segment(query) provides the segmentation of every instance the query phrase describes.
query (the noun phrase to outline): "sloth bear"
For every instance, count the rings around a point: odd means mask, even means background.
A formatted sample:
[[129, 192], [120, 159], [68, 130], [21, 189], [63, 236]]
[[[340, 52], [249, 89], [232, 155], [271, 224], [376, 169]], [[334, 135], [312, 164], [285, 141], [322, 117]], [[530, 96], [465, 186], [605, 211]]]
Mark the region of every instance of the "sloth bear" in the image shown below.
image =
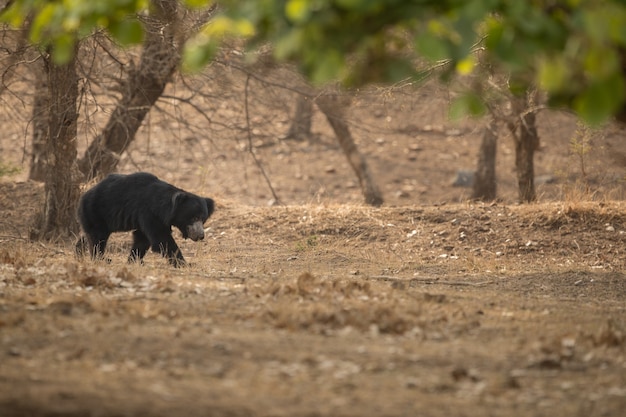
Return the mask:
[[152, 174], [140, 172], [128, 175], [111, 174], [84, 194], [79, 201], [78, 216], [84, 235], [76, 244], [76, 252], [80, 256], [84, 253], [85, 247], [89, 249], [92, 259], [103, 259], [108, 237], [114, 232], [133, 230], [133, 243], [128, 262], [141, 262], [148, 249], [161, 253], [175, 267], [186, 265], [186, 261], [172, 236], [171, 226], [175, 226], [182, 232], [183, 238], [198, 241], [204, 238], [204, 223], [214, 211], [214, 200], [200, 197], [160, 180]]

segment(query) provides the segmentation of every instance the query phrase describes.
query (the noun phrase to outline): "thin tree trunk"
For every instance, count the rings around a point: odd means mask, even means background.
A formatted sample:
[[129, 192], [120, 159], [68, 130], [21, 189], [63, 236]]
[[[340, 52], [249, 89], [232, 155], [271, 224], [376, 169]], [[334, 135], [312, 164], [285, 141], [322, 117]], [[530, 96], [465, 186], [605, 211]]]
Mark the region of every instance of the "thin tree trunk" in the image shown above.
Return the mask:
[[43, 60], [38, 60], [33, 64], [35, 80], [35, 94], [32, 111], [32, 120], [33, 132], [32, 139], [31, 160], [29, 174], [29, 179], [36, 181], [45, 181], [46, 169], [46, 150], [48, 139], [49, 113], [50, 100], [48, 78], [45, 68], [45, 63]]
[[334, 131], [339, 143], [351, 166], [357, 175], [366, 203], [375, 206], [379, 206], [383, 204], [383, 199], [380, 191], [374, 181], [365, 158], [358, 150], [350, 132], [348, 125], [345, 119], [345, 111], [347, 104], [336, 94], [322, 94], [317, 98], [316, 103], [319, 109], [323, 112]]
[[48, 139], [46, 144], [45, 183], [45, 198], [43, 210], [38, 217], [31, 237], [39, 239], [51, 239], [69, 237], [78, 231], [78, 225], [76, 219], [76, 209], [80, 191], [76, 163], [77, 149], [76, 151], [78, 81], [75, 64], [76, 48], [74, 56], [68, 63], [61, 65], [54, 64], [49, 55], [45, 55], [45, 63], [48, 80], [50, 105], [48, 123]]
[[536, 115], [533, 109], [535, 92], [530, 90], [524, 98], [514, 98], [512, 102], [513, 117], [516, 119], [516, 123], [508, 124], [515, 142], [516, 169], [519, 191], [519, 199], [523, 202], [531, 202], [536, 200], [536, 193], [534, 183], [534, 153], [539, 147], [539, 139], [536, 127]]
[[472, 198], [484, 201], [490, 201], [495, 200], [497, 193], [496, 170], [497, 136], [497, 124], [493, 117], [485, 128], [479, 152], [478, 164], [474, 180]]
[[304, 95], [297, 95], [296, 107], [291, 126], [287, 134], [287, 138], [293, 139], [298, 141], [306, 139], [311, 136], [311, 130], [313, 110], [313, 104], [312, 99]]
[[178, 30], [179, 16], [179, 2], [174, 0], [152, 0], [149, 21], [145, 26], [146, 35], [139, 66], [130, 72], [123, 95], [102, 133], [94, 139], [79, 162], [79, 168], [88, 179], [101, 178], [115, 171], [121, 154], [126, 150], [134, 138], [144, 119], [159, 98], [170, 81], [180, 61], [181, 56], [179, 48]]
[[[34, 100], [31, 120], [33, 128], [31, 159], [29, 174], [29, 179], [37, 181], [45, 181], [45, 156], [48, 133], [48, 114], [49, 102], [48, 79], [43, 58], [40, 53], [32, 64], [34, 80]], [[25, 57], [29, 49], [28, 35], [32, 22], [32, 15], [25, 18], [20, 35], [16, 40], [15, 48], [10, 52], [1, 77], [0, 90], [0, 96], [6, 90], [9, 83], [18, 71], [19, 65], [34, 58], [29, 54]]]

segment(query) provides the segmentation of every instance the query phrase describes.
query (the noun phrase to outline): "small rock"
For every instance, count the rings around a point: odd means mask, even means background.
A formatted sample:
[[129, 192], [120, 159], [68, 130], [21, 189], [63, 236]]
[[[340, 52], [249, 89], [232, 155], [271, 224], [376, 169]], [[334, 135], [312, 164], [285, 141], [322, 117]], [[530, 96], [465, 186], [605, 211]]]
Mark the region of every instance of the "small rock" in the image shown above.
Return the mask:
[[551, 175], [539, 175], [541, 176], [536, 176], [534, 181], [535, 185], [552, 184], [556, 183], [557, 181], [555, 177]]
[[406, 288], [406, 286], [404, 282], [400, 281], [393, 281], [391, 285], [392, 288], [398, 290], [405, 290]]
[[16, 357], [22, 356], [22, 353], [20, 349], [16, 347], [10, 347], [7, 353], [8, 353], [8, 355]]
[[464, 133], [459, 129], [449, 129], [445, 131], [445, 134], [448, 136], [454, 137], [455, 136], [460, 136]]
[[452, 186], [457, 187], [466, 187], [468, 188], [473, 186], [475, 176], [475, 172], [470, 170], [458, 170], [456, 176], [452, 182]]
[[409, 378], [405, 381], [405, 387], [409, 389], [413, 389], [418, 387], [418, 382], [416, 378], [411, 378], [413, 377]]

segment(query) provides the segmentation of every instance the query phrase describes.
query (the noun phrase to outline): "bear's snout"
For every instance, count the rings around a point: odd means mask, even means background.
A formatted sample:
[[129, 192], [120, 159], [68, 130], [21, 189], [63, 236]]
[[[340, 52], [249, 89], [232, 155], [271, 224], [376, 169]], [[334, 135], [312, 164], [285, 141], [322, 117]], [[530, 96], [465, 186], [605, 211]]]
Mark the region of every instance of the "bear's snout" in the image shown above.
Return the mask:
[[197, 221], [192, 224], [187, 226], [187, 235], [190, 239], [194, 241], [203, 240], [204, 238], [204, 229], [203, 224], [201, 221]]

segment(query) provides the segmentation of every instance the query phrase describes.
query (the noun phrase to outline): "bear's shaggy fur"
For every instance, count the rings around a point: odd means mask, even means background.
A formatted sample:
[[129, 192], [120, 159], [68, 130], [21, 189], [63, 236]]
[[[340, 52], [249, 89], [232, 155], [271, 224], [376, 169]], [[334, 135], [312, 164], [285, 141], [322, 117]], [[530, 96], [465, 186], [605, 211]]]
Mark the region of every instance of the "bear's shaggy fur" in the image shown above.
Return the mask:
[[214, 200], [200, 197], [160, 180], [152, 174], [140, 172], [128, 175], [112, 174], [86, 192], [79, 201], [78, 216], [84, 235], [75, 245], [79, 257], [87, 247], [93, 259], [103, 259], [109, 235], [114, 232], [133, 231], [133, 244], [128, 260], [132, 262], [141, 262], [148, 249], [162, 254], [173, 266], [181, 266], [187, 263], [172, 236], [171, 226], [177, 227], [182, 233], [183, 237], [198, 241], [204, 238], [204, 224], [214, 211]]

